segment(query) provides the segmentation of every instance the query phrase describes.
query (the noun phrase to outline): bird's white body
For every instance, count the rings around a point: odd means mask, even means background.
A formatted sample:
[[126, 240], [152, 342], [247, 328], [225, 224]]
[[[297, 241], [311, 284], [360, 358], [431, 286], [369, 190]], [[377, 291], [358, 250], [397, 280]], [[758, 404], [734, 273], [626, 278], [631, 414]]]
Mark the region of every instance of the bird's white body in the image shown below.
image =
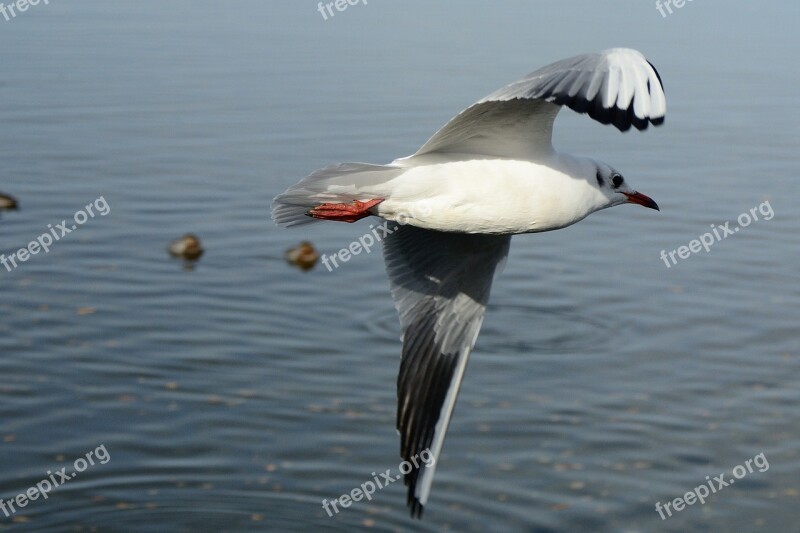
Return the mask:
[[373, 212], [383, 218], [437, 231], [492, 234], [516, 234], [554, 230], [573, 224], [595, 211], [607, 206], [609, 199], [597, 188], [594, 176], [596, 165], [592, 160], [553, 152], [547, 156], [535, 161], [451, 154], [429, 154], [398, 160], [391, 164], [407, 168], [403, 173], [369, 191], [367, 196], [387, 198]]

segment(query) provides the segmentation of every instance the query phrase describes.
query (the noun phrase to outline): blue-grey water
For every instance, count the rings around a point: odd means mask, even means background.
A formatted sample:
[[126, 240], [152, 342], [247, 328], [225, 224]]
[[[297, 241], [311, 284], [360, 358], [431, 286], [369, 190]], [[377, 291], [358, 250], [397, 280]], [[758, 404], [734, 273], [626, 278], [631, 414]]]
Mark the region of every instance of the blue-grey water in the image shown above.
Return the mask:
[[[0, 191], [17, 196], [21, 207], [0, 217], [0, 252], [8, 256], [92, 203], [95, 214], [49, 248], [0, 273], [0, 496], [5, 503], [93, 451], [94, 464], [38, 499], [0, 517], [0, 529], [42, 531], [281, 531], [328, 529], [495, 531], [800, 531], [800, 272], [800, 205], [797, 3], [695, 0], [663, 17], [650, 0], [578, 2], [369, 0], [324, 19], [313, 0], [121, 2], [49, 0], [0, 22]], [[506, 270], [495, 284], [487, 318], [470, 363], [423, 521], [408, 518], [403, 484], [397, 482], [330, 518], [321, 506], [399, 463], [399, 442], [393, 426], [400, 336], [379, 251], [360, 255], [331, 273], [321, 265], [305, 273], [284, 262], [284, 250], [306, 239], [329, 256], [369, 230], [369, 224], [319, 224], [290, 232], [271, 225], [270, 198], [318, 167], [342, 161], [384, 162], [414, 152], [443, 122], [481, 96], [555, 59], [616, 46], [640, 48], [661, 71], [670, 108], [664, 127], [623, 134], [566, 111], [557, 123], [556, 147], [602, 159], [616, 166], [633, 186], [659, 201], [661, 213], [628, 205], [601, 212], [564, 231], [515, 237]], [[761, 454], [768, 465], [662, 521], [654, 504], [668, 502]], [[759, 205], [772, 214], [668, 268], [661, 257]], [[168, 257], [166, 244], [188, 231], [200, 235], [207, 252], [193, 267]]]

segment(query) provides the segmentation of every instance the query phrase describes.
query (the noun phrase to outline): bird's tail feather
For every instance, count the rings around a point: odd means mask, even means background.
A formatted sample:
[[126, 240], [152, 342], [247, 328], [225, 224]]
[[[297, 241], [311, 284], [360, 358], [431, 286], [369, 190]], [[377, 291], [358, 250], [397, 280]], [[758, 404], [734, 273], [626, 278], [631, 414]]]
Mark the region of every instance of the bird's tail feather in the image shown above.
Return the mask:
[[272, 219], [278, 226], [289, 227], [314, 222], [319, 220], [305, 215], [309, 210], [323, 203], [347, 203], [357, 200], [369, 200], [381, 196], [382, 185], [403, 173], [405, 169], [401, 167], [388, 165], [376, 165], [361, 163], [344, 163], [323, 168], [314, 172], [275, 198], [272, 204]]

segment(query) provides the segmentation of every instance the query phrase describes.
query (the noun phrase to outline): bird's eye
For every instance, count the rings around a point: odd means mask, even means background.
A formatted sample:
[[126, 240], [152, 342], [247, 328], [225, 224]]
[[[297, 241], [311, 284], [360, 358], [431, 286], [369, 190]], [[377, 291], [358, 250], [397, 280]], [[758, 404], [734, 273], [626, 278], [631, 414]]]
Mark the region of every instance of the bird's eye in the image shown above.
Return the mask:
[[617, 174], [613, 176], [612, 181], [614, 188], [619, 188], [623, 182], [624, 180], [622, 176], [618, 174]]

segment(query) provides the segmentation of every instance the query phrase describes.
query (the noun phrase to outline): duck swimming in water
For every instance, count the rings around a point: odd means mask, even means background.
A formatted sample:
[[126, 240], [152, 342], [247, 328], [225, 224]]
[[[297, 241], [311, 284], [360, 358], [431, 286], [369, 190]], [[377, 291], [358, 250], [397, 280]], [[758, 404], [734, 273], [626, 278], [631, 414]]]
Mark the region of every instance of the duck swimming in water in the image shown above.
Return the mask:
[[0, 193], [0, 209], [4, 209], [11, 210], [18, 208], [18, 203], [16, 199], [12, 196]]
[[188, 260], [197, 260], [203, 255], [204, 250], [199, 239], [196, 235], [189, 233], [178, 239], [172, 241], [168, 247], [168, 251], [172, 256]]
[[285, 257], [286, 261], [304, 271], [311, 270], [316, 264], [319, 258], [318, 254], [311, 243], [307, 241], [303, 241], [297, 247], [289, 248], [285, 253]]

